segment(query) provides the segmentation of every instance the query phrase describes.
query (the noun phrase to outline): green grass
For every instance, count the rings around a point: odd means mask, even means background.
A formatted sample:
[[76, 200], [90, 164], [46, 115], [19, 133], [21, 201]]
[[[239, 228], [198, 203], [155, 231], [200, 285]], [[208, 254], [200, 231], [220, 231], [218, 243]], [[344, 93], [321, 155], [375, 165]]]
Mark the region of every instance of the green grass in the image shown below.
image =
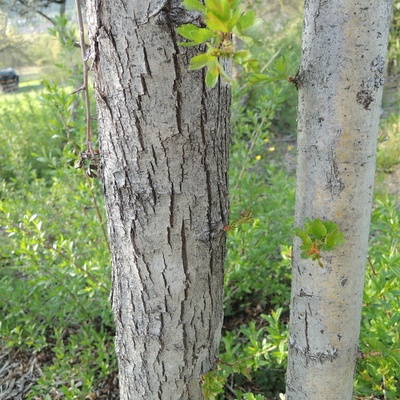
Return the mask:
[[28, 93], [32, 91], [37, 91], [43, 88], [43, 86], [42, 79], [34, 79], [36, 80], [31, 80], [23, 82], [19, 84], [19, 93]]

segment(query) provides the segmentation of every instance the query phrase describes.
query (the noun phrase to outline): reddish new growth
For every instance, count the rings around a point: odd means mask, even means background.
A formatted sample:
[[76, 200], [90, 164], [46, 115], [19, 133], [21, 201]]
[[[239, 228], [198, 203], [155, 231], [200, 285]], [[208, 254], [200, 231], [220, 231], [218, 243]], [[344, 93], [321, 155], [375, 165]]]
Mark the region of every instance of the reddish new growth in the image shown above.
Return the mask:
[[307, 252], [307, 255], [311, 256], [311, 258], [319, 258], [321, 256], [320, 249], [319, 249], [317, 241], [313, 242], [310, 248]]

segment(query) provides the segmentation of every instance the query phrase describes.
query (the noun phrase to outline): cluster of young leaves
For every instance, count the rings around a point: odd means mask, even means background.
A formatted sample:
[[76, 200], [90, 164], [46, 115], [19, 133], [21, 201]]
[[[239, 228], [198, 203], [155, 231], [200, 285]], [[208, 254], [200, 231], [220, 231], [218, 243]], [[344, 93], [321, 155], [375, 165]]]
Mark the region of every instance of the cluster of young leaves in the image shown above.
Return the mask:
[[200, 27], [193, 24], [186, 24], [176, 29], [178, 33], [189, 41], [180, 43], [183, 46], [194, 46], [206, 44], [207, 48], [206, 52], [192, 58], [190, 66], [190, 70], [196, 70], [207, 67], [206, 80], [206, 85], [211, 88], [215, 86], [220, 75], [226, 80], [230, 82], [230, 78], [224, 70], [220, 62], [221, 58], [227, 58], [232, 57], [234, 62], [239, 65], [250, 71], [258, 70], [259, 60], [253, 58], [251, 54], [248, 50], [242, 50], [236, 51], [232, 39], [232, 33], [246, 43], [252, 43], [259, 42], [259, 37], [260, 33], [258, 27], [262, 24], [262, 20], [256, 17], [254, 11], [244, 11], [240, 6], [240, 0], [205, 0], [204, 4], [197, 0], [185, 0], [181, 3], [185, 8], [191, 11], [195, 11], [201, 14], [205, 27]]
[[331, 221], [323, 221], [319, 219], [312, 220], [307, 218], [303, 229], [295, 228], [294, 232], [302, 241], [300, 248], [302, 250], [301, 257], [304, 259], [311, 259], [318, 262], [319, 266], [323, 267], [321, 259], [321, 252], [324, 251], [326, 252], [334, 250], [338, 246], [345, 242], [343, 233], [340, 231], [338, 225]]

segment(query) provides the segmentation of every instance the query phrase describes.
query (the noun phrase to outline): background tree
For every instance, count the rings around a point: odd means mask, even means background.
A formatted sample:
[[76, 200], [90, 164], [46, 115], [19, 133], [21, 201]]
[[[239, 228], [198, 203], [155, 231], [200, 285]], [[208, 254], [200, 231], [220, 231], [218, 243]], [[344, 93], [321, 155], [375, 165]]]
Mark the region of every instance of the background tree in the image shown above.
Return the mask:
[[201, 376], [212, 368], [216, 358], [223, 318], [222, 305], [223, 267], [225, 256], [224, 226], [228, 221], [227, 176], [230, 91], [228, 86], [222, 83], [212, 90], [206, 90], [203, 73], [188, 71], [190, 58], [197, 52], [180, 47], [175, 27], [182, 22], [196, 21], [198, 14], [185, 12], [176, 0], [167, 3], [144, 1], [90, 1], [86, 2], [93, 57], [94, 79], [99, 118], [101, 162], [113, 266], [113, 286], [111, 299], [116, 325], [116, 348], [120, 372], [121, 399], [201, 399]]
[[354, 367], [359, 356], [358, 343], [360, 321], [374, 179], [377, 138], [391, 8], [391, 1], [372, 0], [361, 3], [350, 1], [326, 2], [312, 0], [305, 3], [303, 34], [303, 51], [300, 69], [295, 82], [299, 88], [297, 193], [296, 198], [296, 226], [302, 228], [307, 217], [334, 221], [344, 234], [346, 243], [329, 253], [320, 252], [322, 269], [315, 260], [301, 258], [300, 240], [296, 240], [293, 250], [293, 273], [286, 400], [352, 399]]
[[49, 7], [53, 5], [59, 5], [60, 16], [64, 15], [65, 11], [66, 5], [67, 0], [5, 0], [0, 3], [2, 7], [6, 6], [12, 11], [22, 16], [27, 17], [37, 14], [48, 20], [53, 23], [53, 20], [48, 14]]
[[8, 12], [6, 8], [2, 7], [0, 14], [0, 67], [4, 66], [13, 65], [13, 61], [19, 58], [26, 59], [26, 49], [28, 45], [23, 39], [9, 23]]

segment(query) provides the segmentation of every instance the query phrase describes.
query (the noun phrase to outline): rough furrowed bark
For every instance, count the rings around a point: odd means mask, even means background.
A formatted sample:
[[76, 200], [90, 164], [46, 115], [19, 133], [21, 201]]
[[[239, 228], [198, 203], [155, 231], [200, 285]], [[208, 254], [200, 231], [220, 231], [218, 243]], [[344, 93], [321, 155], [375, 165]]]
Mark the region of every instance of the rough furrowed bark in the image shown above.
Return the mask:
[[87, 1], [97, 105], [99, 118], [103, 182], [112, 256], [113, 274], [112, 304], [116, 325], [116, 348], [119, 365], [121, 399], [201, 399], [201, 376], [212, 368], [216, 358], [223, 318], [222, 299], [225, 244], [223, 228], [228, 222], [227, 177], [230, 92], [228, 86], [221, 83], [213, 90], [205, 89], [203, 73], [188, 71], [188, 63], [196, 50], [179, 47], [173, 24], [176, 2], [126, 1]]
[[352, 396], [354, 372], [358, 355], [358, 343], [371, 208], [372, 202], [378, 127], [390, 14], [390, 1], [384, 0], [355, 1], [351, 0], [330, 1], [324, 0], [307, 0], [305, 4], [305, 17], [303, 29], [303, 54], [297, 81], [299, 92], [298, 127], [298, 155], [296, 209], [296, 226], [303, 227], [306, 217], [334, 221], [345, 235], [346, 243], [333, 251], [322, 255], [323, 269], [315, 261], [301, 259], [300, 240], [295, 240], [293, 251], [293, 273], [286, 400], [350, 400]]

